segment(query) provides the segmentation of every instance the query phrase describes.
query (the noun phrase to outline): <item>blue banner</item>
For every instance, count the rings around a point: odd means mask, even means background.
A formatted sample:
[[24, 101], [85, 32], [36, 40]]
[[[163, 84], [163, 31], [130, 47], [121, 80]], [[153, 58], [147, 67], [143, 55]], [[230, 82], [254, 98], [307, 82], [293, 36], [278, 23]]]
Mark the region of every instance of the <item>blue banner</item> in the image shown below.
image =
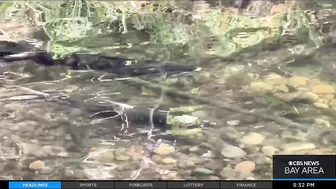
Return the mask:
[[28, 181], [24, 182], [25, 181], [21, 182], [11, 181], [9, 183], [9, 189], [61, 189], [61, 182], [32, 182]]

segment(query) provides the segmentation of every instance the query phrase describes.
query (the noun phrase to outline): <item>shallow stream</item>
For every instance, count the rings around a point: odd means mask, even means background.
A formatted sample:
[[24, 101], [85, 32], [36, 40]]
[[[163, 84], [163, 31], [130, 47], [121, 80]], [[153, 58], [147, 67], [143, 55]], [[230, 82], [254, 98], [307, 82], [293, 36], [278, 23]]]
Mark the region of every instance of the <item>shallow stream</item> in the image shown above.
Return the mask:
[[[294, 56], [291, 51], [284, 47], [258, 50], [248, 49], [231, 59], [226, 59], [207, 57], [200, 58], [181, 53], [168, 55], [165, 51], [165, 47], [147, 42], [142, 38], [133, 39], [124, 37], [117, 44], [133, 43], [132, 47], [119, 48], [117, 53], [109, 48], [101, 50], [106, 54], [131, 58], [159, 60], [163, 64], [168, 61], [180, 64], [190, 63], [200, 67], [195, 72], [152, 75], [129, 78], [116, 78], [102, 71], [72, 71], [60, 66], [52, 67], [41, 66], [28, 61], [8, 63], [0, 62], [0, 134], [0, 179], [195, 179], [272, 179], [272, 154], [336, 154], [336, 147], [335, 113], [336, 109], [335, 89], [336, 67], [336, 47], [326, 46], [307, 56]], [[169, 111], [169, 115], [181, 107], [185, 107], [179, 118], [180, 126], [193, 124], [196, 118], [202, 122], [192, 132], [170, 132], [171, 124], [167, 131], [162, 124], [154, 121], [156, 115], [148, 113], [151, 109]], [[130, 117], [121, 109], [115, 108], [115, 102], [139, 108], [146, 118], [139, 114], [139, 118]], [[102, 38], [96, 41], [107, 41]]]

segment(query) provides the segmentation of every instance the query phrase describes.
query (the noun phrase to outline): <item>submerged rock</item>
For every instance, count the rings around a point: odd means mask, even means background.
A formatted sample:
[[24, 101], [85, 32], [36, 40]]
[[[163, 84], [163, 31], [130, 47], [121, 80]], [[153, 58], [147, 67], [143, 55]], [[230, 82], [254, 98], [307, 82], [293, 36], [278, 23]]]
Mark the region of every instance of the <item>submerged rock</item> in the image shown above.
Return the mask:
[[215, 172], [206, 168], [199, 167], [199, 168], [194, 169], [192, 173], [192, 175], [197, 176], [203, 176], [210, 175], [214, 173]]
[[305, 150], [315, 149], [316, 148], [315, 144], [311, 143], [303, 142], [292, 142], [294, 143], [289, 143], [282, 145], [282, 149], [286, 152], [298, 151]]
[[288, 85], [295, 88], [299, 87], [303, 87], [307, 86], [308, 82], [309, 79], [305, 77], [297, 76], [293, 76], [295, 77], [291, 77], [288, 82]]
[[242, 134], [238, 132], [235, 128], [231, 127], [224, 127], [220, 129], [219, 132], [222, 139], [225, 140], [229, 139], [230, 140], [236, 139], [240, 137], [241, 137]]
[[204, 164], [204, 167], [211, 170], [218, 170], [222, 169], [222, 168], [224, 164], [221, 160], [210, 160], [210, 161]]
[[279, 149], [273, 146], [265, 146], [261, 148], [261, 150], [266, 156], [271, 157], [274, 155], [275, 155], [276, 152], [280, 150]]
[[315, 101], [314, 106], [318, 108], [325, 109], [329, 108], [328, 104], [326, 104], [322, 102], [316, 102]]
[[250, 85], [250, 87], [252, 91], [261, 92], [268, 92], [272, 91], [273, 87], [271, 84], [269, 84], [262, 82], [252, 82]]
[[239, 125], [240, 121], [241, 120], [230, 120], [226, 122], [227, 124], [227, 125], [231, 126], [235, 126]]
[[102, 163], [110, 163], [114, 162], [114, 153], [113, 151], [109, 151], [104, 153], [98, 157], [98, 161]]
[[240, 148], [235, 146], [229, 145], [225, 147], [221, 150], [221, 153], [224, 157], [229, 158], [233, 158], [242, 157], [246, 155], [247, 153]]
[[193, 116], [185, 115], [181, 115], [183, 116], [176, 116], [175, 119], [177, 125], [181, 125], [185, 127], [186, 126], [192, 125], [196, 125], [198, 122], [198, 118]]
[[195, 167], [196, 165], [194, 161], [190, 160], [180, 160], [178, 164], [178, 168], [179, 167], [183, 169], [184, 168]]
[[254, 162], [250, 161], [244, 161], [239, 163], [234, 167], [235, 172], [236, 171], [243, 172], [251, 173], [250, 172], [254, 171], [256, 166]]
[[162, 163], [167, 164], [176, 164], [177, 163], [177, 159], [176, 161], [175, 159], [170, 157], [165, 157], [167, 158], [162, 159]]
[[330, 125], [329, 121], [326, 120], [321, 118], [315, 118], [314, 121], [316, 124], [322, 126], [327, 127], [331, 127], [331, 123]]
[[315, 85], [311, 86], [311, 90], [313, 93], [320, 94], [331, 94], [335, 93], [335, 91], [333, 87], [329, 85], [321, 84], [319, 85]]
[[252, 174], [248, 172], [243, 172], [237, 171], [231, 168], [227, 167], [225, 169], [224, 167], [220, 173], [221, 178], [226, 179], [242, 180], [248, 178], [246, 177], [252, 176]]
[[45, 167], [45, 163], [42, 161], [39, 160], [35, 161], [29, 164], [29, 169], [35, 170], [39, 170], [44, 168]]
[[242, 144], [249, 145], [257, 145], [261, 143], [262, 143], [262, 142], [266, 137], [258, 133], [252, 132], [244, 136], [243, 137], [243, 138], [239, 140]]
[[162, 144], [160, 145], [156, 148], [154, 152], [157, 154], [162, 155], [167, 155], [171, 154], [175, 152], [175, 148], [172, 146], [166, 144]]

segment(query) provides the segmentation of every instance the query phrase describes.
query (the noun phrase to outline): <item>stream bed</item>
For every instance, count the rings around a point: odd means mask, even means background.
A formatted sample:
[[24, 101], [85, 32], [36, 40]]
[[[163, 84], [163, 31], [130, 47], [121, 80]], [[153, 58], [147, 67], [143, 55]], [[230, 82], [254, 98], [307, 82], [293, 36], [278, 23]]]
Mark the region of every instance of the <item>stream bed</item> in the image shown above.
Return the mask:
[[[291, 48], [279, 45], [275, 48], [248, 48], [234, 55], [230, 58], [198, 57], [179, 52], [178, 55], [166, 53], [165, 47], [138, 38], [131, 31], [128, 35], [138, 39], [134, 43], [130, 37], [114, 36], [120, 48], [106, 48], [102, 50], [106, 55], [140, 59], [144, 58], [158, 61], [164, 65], [167, 61], [182, 65], [188, 63], [198, 67], [195, 71], [180, 73], [168, 73], [120, 78], [102, 71], [88, 70], [70, 70], [66, 67], [60, 66], [47, 67], [30, 61], [0, 62], [0, 179], [51, 180], [91, 179], [178, 180], [236, 180], [272, 179], [272, 156], [276, 154], [336, 154], [336, 131], [335, 127], [336, 103], [335, 95], [336, 85], [336, 45], [326, 45], [309, 54], [297, 56], [293, 53], [304, 46], [295, 43]], [[156, 115], [151, 113], [151, 109], [168, 112], [168, 116], [180, 110], [180, 115], [173, 120], [155, 120]], [[124, 108], [130, 106], [140, 108], [145, 117], [129, 117]], [[186, 131], [178, 130], [174, 133], [170, 124], [188, 127]], [[93, 39], [79, 41], [81, 45], [94, 46]], [[123, 103], [123, 108], [115, 108], [115, 103]], [[95, 42], [109, 41], [103, 38]], [[134, 46], [127, 47], [128, 42]], [[189, 125], [198, 126], [192, 129]]]
[[[305, 67], [283, 67], [293, 74], [289, 77], [268, 69], [261, 69], [256, 63], [252, 66], [244, 62], [266, 62], [276, 57], [282, 50], [258, 54], [254, 59], [243, 62], [209, 63], [197, 71], [161, 79], [160, 85], [166, 85], [187, 92], [194, 90], [193, 95], [234, 106], [238, 105], [248, 111], [284, 117], [295, 122], [303, 123], [312, 128], [301, 130], [256, 116], [230, 110], [168, 94], [164, 91], [154, 91], [144, 86], [131, 84], [122, 80], [103, 79], [104, 73], [96, 71], [68, 71], [61, 67], [50, 68], [26, 62], [4, 68], [0, 93], [1, 113], [0, 126], [1, 132], [1, 179], [8, 179], [272, 179], [272, 154], [335, 154], [335, 135], [333, 109], [336, 104], [334, 98], [334, 82], [321, 79], [325, 74], [322, 65], [316, 63]], [[157, 131], [149, 138], [148, 133], [151, 123], [140, 125], [113, 119], [92, 118], [93, 112], [87, 104], [98, 104], [103, 101], [114, 101], [139, 107], [158, 108], [171, 108], [200, 105], [199, 109], [188, 112], [189, 116], [212, 121], [215, 125], [203, 129], [194, 135], [168, 136], [162, 131]], [[322, 50], [316, 57], [324, 57], [322, 61], [333, 60], [331, 53], [324, 55]], [[62, 96], [56, 101], [49, 97], [41, 97], [38, 93]], [[82, 103], [73, 104], [60, 101], [70, 98]], [[314, 75], [302, 70], [314, 69], [321, 70]], [[127, 132], [121, 131], [122, 124], [128, 124]], [[144, 80], [155, 81], [155, 77], [145, 77]]]

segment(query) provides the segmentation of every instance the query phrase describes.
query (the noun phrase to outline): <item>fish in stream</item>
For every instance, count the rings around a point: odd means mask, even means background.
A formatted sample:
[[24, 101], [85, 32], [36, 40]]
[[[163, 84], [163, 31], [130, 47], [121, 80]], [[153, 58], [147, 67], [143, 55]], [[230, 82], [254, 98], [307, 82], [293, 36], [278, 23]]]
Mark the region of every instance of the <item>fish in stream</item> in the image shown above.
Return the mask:
[[194, 65], [183, 65], [175, 63], [163, 63], [155, 61], [147, 60], [140, 60], [124, 58], [118, 57], [106, 56], [99, 54], [77, 53], [73, 53], [63, 58], [57, 59], [53, 59], [53, 53], [51, 53], [35, 49], [27, 44], [16, 44], [11, 42], [7, 42], [0, 41], [0, 58], [3, 62], [12, 63], [16, 61], [31, 60], [36, 63], [41, 65], [48, 66], [66, 66], [73, 70], [92, 70], [103, 71], [109, 73], [115, 74], [119, 76], [127, 77], [144, 75], [153, 74], [172, 73], [174, 74], [193, 71], [198, 68]]

